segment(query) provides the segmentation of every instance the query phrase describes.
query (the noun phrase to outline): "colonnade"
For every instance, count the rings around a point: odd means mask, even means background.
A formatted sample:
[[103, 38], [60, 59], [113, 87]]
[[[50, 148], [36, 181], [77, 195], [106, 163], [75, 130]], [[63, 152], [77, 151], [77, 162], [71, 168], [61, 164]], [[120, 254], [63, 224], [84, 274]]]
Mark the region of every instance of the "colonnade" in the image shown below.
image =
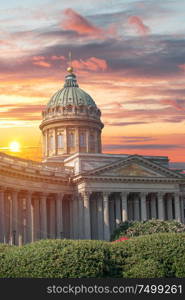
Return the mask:
[[[0, 189], [0, 242], [19, 245], [35, 241], [40, 239], [51, 238], [59, 238], [63, 237], [62, 218], [62, 206], [61, 204], [64, 196], [62, 193], [54, 194], [41, 193], [29, 191], [22, 191], [11, 189]], [[65, 199], [68, 199], [68, 194]]]
[[164, 193], [160, 192], [156, 193], [140, 192], [114, 192], [110, 193], [104, 192], [85, 192], [72, 194], [56, 193], [43, 193], [28, 191], [21, 191], [13, 189], [0, 189], [0, 242], [20, 245], [42, 239], [51, 238], [92, 239], [109, 240], [110, 236], [114, 229], [118, 227], [120, 223], [129, 220], [140, 220], [155, 219], [168, 220], [175, 219], [184, 223], [184, 197], [178, 193]]
[[171, 220], [176, 220], [183, 223], [185, 222], [184, 215], [184, 196], [176, 192], [168, 193], [160, 192], [156, 193], [142, 192], [118, 192], [108, 193], [92, 193], [89, 198], [91, 210], [90, 213], [91, 231], [88, 236], [92, 239], [100, 239], [109, 240], [111, 234], [115, 228], [119, 227], [120, 223], [127, 221], [127, 220], [132, 221], [136, 220], [141, 221], [150, 219]]

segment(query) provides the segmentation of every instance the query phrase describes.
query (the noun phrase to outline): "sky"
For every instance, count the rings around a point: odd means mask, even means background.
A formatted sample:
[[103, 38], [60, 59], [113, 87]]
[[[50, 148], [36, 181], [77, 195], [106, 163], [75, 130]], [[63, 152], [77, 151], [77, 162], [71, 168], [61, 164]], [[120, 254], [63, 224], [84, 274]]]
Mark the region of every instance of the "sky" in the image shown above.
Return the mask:
[[[41, 111], [55, 92], [63, 87], [68, 61], [68, 52], [72, 51], [72, 62], [80, 87], [91, 95], [102, 112], [102, 120], [105, 125], [102, 136], [103, 148], [103, 153], [119, 153], [168, 156], [171, 162], [185, 162], [185, 21], [185, 0], [166, 0], [162, 1], [150, 0], [43, 0], [8, 0], [0, 2], [0, 150], [10, 154], [37, 160], [41, 159], [41, 134], [39, 127], [41, 120]], [[21, 146], [21, 151], [16, 153], [10, 153], [8, 147], [13, 140], [19, 142]]]

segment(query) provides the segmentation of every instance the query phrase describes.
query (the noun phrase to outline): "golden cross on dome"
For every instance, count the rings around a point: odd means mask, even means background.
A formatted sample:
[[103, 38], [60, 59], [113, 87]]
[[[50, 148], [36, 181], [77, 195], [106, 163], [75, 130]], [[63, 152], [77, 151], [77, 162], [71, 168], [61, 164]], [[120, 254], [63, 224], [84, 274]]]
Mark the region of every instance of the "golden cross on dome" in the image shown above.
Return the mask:
[[69, 54], [69, 63], [68, 61], [69, 67], [68, 66], [67, 70], [69, 73], [73, 73], [72, 60], [72, 54], [70, 50], [68, 56]]

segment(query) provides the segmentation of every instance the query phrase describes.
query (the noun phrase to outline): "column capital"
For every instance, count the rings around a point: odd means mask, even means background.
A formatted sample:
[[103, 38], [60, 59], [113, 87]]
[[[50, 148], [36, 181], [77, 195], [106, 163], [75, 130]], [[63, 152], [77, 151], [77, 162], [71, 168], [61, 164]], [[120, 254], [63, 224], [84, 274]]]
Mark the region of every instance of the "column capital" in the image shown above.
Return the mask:
[[57, 200], [58, 199], [63, 199], [63, 198], [65, 194], [64, 192], [58, 192], [60, 193], [56, 193]]
[[92, 192], [90, 191], [85, 191], [81, 192], [82, 196], [85, 197], [90, 197], [90, 196]]
[[8, 191], [11, 192], [16, 193], [20, 192], [20, 190], [15, 188], [12, 188]]
[[128, 196], [130, 192], [128, 191], [122, 191], [121, 194], [121, 196], [125, 197], [123, 196], [127, 197]]
[[34, 192], [32, 190], [28, 190], [27, 192], [26, 190], [26, 195], [28, 196], [32, 196]]
[[180, 192], [176, 192], [178, 191], [174, 192], [173, 193], [175, 197], [179, 197], [180, 196]]
[[161, 191], [160, 191], [156, 193], [158, 194], [157, 195], [161, 198], [163, 198], [166, 193]]
[[141, 199], [142, 198], [146, 198], [146, 197], [148, 194], [148, 192], [145, 192], [144, 191], [140, 192]]
[[108, 200], [109, 196], [111, 193], [109, 192], [103, 192], [103, 200], [106, 201]]
[[47, 198], [49, 195], [49, 193], [43, 193], [45, 192], [39, 194], [40, 198]]
[[185, 192], [181, 192], [179, 193], [183, 200], [185, 199]]

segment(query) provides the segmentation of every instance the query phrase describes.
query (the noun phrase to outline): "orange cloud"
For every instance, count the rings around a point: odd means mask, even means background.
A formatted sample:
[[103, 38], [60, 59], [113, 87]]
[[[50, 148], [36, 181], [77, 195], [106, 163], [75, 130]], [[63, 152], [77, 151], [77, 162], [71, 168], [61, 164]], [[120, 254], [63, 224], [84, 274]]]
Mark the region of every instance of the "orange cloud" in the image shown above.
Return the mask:
[[100, 59], [95, 57], [92, 57], [86, 60], [74, 60], [72, 63], [73, 67], [79, 70], [86, 70], [97, 71], [101, 70], [104, 71], [106, 70], [108, 66], [106, 61], [104, 59]]
[[148, 34], [150, 31], [149, 27], [144, 24], [140, 17], [136, 16], [132, 16], [128, 18], [128, 22], [129, 24], [134, 26], [137, 30], [139, 34], [144, 35]]
[[60, 26], [67, 30], [71, 30], [75, 31], [80, 34], [84, 35], [88, 35], [97, 36], [102, 34], [102, 30], [99, 28], [93, 25], [85, 18], [76, 12], [72, 9], [66, 9], [64, 12], [65, 16], [67, 17], [65, 21]]

